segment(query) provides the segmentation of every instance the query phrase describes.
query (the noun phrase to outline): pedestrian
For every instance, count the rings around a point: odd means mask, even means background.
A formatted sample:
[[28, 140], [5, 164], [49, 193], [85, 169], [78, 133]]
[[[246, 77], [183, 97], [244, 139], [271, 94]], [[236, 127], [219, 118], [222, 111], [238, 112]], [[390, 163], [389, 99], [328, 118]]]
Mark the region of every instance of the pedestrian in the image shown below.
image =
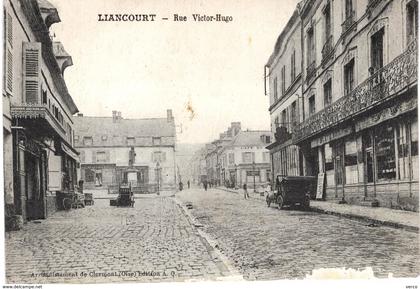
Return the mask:
[[190, 189], [190, 180], [188, 180], [187, 183], [188, 189]]
[[179, 183], [179, 190], [182, 191], [183, 189], [183, 184], [181, 180]]
[[205, 191], [207, 191], [207, 181], [204, 181], [203, 183]]
[[244, 194], [244, 199], [248, 199], [247, 198], [249, 199], [249, 195], [247, 189], [247, 185], [245, 182], [243, 186]]

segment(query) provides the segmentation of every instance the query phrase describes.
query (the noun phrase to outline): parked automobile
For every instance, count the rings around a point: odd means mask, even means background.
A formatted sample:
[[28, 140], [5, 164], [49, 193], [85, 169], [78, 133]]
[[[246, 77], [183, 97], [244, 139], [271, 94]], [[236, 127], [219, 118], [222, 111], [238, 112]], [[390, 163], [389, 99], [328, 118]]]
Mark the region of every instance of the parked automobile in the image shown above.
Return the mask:
[[275, 203], [280, 210], [285, 206], [294, 206], [298, 205], [303, 209], [308, 209], [310, 205], [310, 201], [311, 195], [316, 189], [316, 177], [308, 176], [277, 176], [277, 190], [270, 193], [266, 196], [266, 201], [269, 208], [271, 203]]

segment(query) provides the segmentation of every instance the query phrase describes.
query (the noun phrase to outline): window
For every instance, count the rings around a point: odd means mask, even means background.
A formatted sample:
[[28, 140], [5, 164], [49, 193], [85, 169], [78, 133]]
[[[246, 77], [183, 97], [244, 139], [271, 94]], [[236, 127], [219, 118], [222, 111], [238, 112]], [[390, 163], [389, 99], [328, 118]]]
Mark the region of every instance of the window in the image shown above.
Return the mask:
[[92, 137], [84, 137], [83, 140], [83, 144], [86, 146], [92, 146], [93, 142]]
[[275, 123], [275, 128], [278, 128], [279, 126], [279, 118], [277, 115], [275, 118], [274, 125]]
[[413, 40], [417, 38], [418, 24], [418, 5], [417, 1], [413, 1], [408, 2], [410, 3], [406, 6], [407, 16], [407, 44], [411, 43]]
[[284, 94], [286, 90], [285, 75], [285, 66], [283, 66], [281, 70], [281, 86], [282, 94]]
[[229, 153], [229, 158], [228, 156], [229, 160], [229, 164], [234, 164], [235, 160], [234, 159], [234, 153]]
[[104, 151], [100, 151], [96, 152], [96, 160], [98, 163], [102, 163], [106, 162], [106, 152]]
[[350, 93], [353, 90], [354, 86], [354, 57], [350, 62], [345, 65], [344, 70], [344, 94], [346, 95]]
[[331, 104], [332, 102], [332, 86], [331, 84], [332, 82], [330, 78], [324, 85], [324, 106], [327, 106]]
[[152, 143], [154, 146], [158, 146], [161, 145], [161, 137], [153, 137], [152, 139]]
[[330, 145], [329, 144], [325, 144], [324, 146], [325, 164], [325, 172], [334, 170], [334, 167], [332, 157], [332, 149]]
[[106, 141], [108, 139], [107, 135], [102, 135], [101, 139], [103, 140], [101, 141]]
[[378, 127], [375, 132], [375, 138], [377, 170], [377, 175], [378, 179], [395, 179], [396, 177], [395, 149], [394, 138], [394, 131], [392, 125], [389, 123]]
[[263, 162], [269, 162], [269, 152], [262, 152], [262, 158]]
[[295, 80], [296, 76], [296, 54], [294, 49], [291, 55], [291, 82], [293, 82]]
[[371, 65], [375, 72], [381, 68], [383, 67], [383, 47], [384, 31], [384, 27], [377, 32], [371, 36]]
[[126, 138], [127, 144], [128, 146], [132, 146], [135, 145], [135, 138], [133, 137], [128, 137]]
[[291, 105], [291, 124], [292, 126], [296, 125], [297, 121], [297, 105], [295, 100]]
[[166, 161], [166, 154], [165, 152], [157, 151], [158, 152], [153, 152], [152, 156], [152, 160], [153, 162], [157, 162], [161, 163]]
[[353, 5], [352, 0], [345, 0], [345, 15], [346, 19], [348, 19], [352, 17], [353, 15]]
[[79, 141], [79, 135], [75, 135], [74, 138], [74, 139], [76, 142]]
[[307, 66], [311, 66], [312, 64], [315, 60], [315, 43], [314, 34], [314, 30], [312, 27], [308, 30], [307, 35], [307, 49], [308, 47], [307, 56]]
[[345, 142], [345, 151], [344, 160], [345, 170], [346, 184], [353, 184], [358, 182], [357, 158], [357, 150], [356, 141], [354, 140], [349, 140]]
[[316, 109], [315, 106], [315, 95], [312, 95], [309, 99], [309, 115], [310, 115], [314, 114]]
[[330, 5], [329, 1], [325, 7], [324, 13], [325, 29], [325, 41], [329, 40], [328, 39], [331, 35], [331, 3]]
[[42, 102], [43, 104], [47, 104], [48, 100], [47, 99], [47, 90], [42, 90]]
[[281, 126], [283, 127], [287, 127], [288, 123], [287, 122], [287, 113], [286, 109], [282, 111], [281, 118]]
[[86, 170], [85, 168], [85, 182], [94, 182], [95, 176], [95, 172], [91, 169], [87, 168]]
[[242, 155], [242, 159], [243, 163], [251, 163], [255, 160], [254, 155], [254, 153], [252, 152], [243, 152]]
[[273, 84], [274, 88], [274, 101], [277, 101], [278, 99], [278, 90], [277, 77], [275, 77], [274, 80], [274, 86]]

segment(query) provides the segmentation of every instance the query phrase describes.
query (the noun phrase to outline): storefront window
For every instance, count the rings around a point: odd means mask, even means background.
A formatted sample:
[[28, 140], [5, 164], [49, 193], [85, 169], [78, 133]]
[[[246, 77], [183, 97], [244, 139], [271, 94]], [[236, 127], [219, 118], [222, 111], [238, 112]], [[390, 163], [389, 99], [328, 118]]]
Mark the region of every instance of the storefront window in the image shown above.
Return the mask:
[[394, 133], [393, 128], [391, 124], [387, 124], [377, 128], [375, 135], [376, 153], [377, 175], [378, 179], [384, 179], [388, 180], [395, 179], [396, 177], [395, 149], [394, 138]]
[[332, 155], [332, 149], [330, 145], [331, 144], [325, 144], [324, 147], [325, 164], [326, 182], [327, 186], [333, 186], [335, 185], [334, 174], [334, 167]]
[[357, 148], [356, 141], [354, 140], [350, 140], [345, 142], [345, 154], [344, 158], [345, 168], [346, 184], [353, 184], [358, 182], [357, 160]]

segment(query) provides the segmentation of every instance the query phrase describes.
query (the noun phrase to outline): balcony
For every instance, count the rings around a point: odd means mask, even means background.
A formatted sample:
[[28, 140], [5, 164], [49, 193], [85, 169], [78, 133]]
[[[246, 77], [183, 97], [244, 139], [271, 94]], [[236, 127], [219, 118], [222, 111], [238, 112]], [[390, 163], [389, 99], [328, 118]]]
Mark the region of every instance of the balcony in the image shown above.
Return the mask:
[[342, 34], [344, 38], [353, 28], [354, 28], [356, 24], [355, 17], [355, 13], [354, 11], [350, 11], [352, 12], [348, 14], [350, 15], [347, 15], [345, 20], [342, 24]]
[[340, 123], [373, 108], [395, 96], [411, 84], [417, 81], [417, 40], [411, 42], [406, 51], [397, 57], [390, 63], [375, 72], [367, 79], [349, 93], [310, 117], [296, 126], [293, 132], [293, 141], [296, 143], [308, 138]]
[[[15, 106], [11, 106], [11, 114], [12, 118], [17, 119], [21, 122], [25, 123], [25, 126], [29, 129], [33, 128], [33, 130], [42, 134], [49, 135], [53, 134], [54, 132], [60, 136], [64, 140], [69, 141], [65, 130], [61, 123], [57, 120], [49, 109], [47, 105], [43, 104], [31, 104], [25, 103]], [[41, 122], [46, 121], [45, 125]]]
[[322, 54], [322, 63], [323, 65], [331, 59], [333, 54], [334, 49], [333, 48], [333, 42], [332, 35], [329, 35], [323, 47], [321, 52]]
[[315, 61], [312, 61], [308, 66], [306, 69], [306, 82], [309, 83], [309, 82], [315, 75], [316, 70]]

